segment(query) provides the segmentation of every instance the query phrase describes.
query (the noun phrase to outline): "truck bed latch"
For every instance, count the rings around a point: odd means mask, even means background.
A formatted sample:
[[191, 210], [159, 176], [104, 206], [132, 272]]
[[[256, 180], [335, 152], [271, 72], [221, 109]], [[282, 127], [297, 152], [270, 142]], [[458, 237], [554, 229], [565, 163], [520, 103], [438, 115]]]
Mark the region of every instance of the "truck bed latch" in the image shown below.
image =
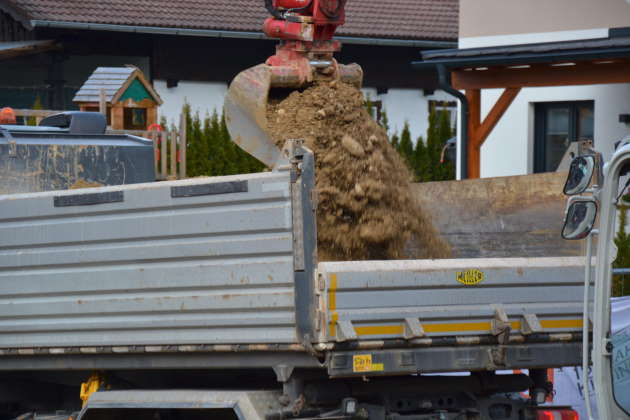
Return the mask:
[[498, 340], [500, 344], [506, 344], [508, 343], [511, 330], [511, 325], [507, 315], [503, 307], [495, 307], [495, 313], [494, 317], [492, 321], [492, 333]]

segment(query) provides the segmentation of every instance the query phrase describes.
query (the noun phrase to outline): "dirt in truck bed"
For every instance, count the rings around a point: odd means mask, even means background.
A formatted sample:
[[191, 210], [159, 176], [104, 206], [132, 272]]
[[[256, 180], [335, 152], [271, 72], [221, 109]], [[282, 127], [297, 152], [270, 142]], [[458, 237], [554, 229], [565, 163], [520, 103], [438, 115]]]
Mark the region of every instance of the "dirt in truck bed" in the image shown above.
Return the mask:
[[364, 99], [361, 91], [350, 85], [338, 82], [315, 84], [303, 91], [295, 91], [282, 100], [270, 99], [268, 113], [269, 128], [275, 142], [281, 148], [288, 139], [301, 138], [314, 153], [316, 161], [316, 181], [319, 198], [317, 217], [318, 223], [318, 252], [320, 261], [351, 260], [385, 260], [409, 258], [449, 258], [450, 248], [437, 232], [413, 197], [410, 186], [411, 175], [403, 161], [389, 142], [387, 134], [370, 116], [364, 106]]

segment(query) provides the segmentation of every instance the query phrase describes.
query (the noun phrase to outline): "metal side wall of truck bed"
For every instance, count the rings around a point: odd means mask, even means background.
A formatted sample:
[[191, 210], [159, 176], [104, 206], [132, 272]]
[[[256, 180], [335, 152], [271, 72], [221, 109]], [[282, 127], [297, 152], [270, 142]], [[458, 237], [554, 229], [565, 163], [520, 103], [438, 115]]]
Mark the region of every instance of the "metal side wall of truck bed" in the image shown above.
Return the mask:
[[580, 332], [582, 325], [584, 259], [577, 257], [558, 257], [554, 258], [510, 258], [480, 259], [350, 262], [320, 263], [318, 268], [322, 290], [320, 307], [325, 308], [325, 324], [323, 340], [341, 342], [351, 340], [413, 339], [427, 337], [456, 337], [497, 335], [501, 327], [509, 327], [511, 333], [523, 334]]
[[56, 192], [0, 196], [0, 348], [150, 345], [296, 343], [291, 197], [289, 172], [269, 173]]

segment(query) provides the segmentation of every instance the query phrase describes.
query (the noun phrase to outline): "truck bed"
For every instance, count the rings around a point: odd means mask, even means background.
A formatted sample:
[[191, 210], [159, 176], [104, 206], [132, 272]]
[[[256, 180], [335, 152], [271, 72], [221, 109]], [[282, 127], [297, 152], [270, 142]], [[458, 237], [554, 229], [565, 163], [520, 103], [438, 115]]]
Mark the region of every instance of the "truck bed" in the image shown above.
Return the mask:
[[[308, 207], [315, 200], [308, 183], [289, 171], [56, 192], [0, 196], [0, 369], [58, 368], [63, 354], [73, 368], [167, 368], [212, 366], [214, 355], [226, 355], [220, 366], [272, 366], [281, 362], [310, 367], [327, 367], [331, 376], [344, 376], [410, 372], [556, 366], [579, 364], [580, 352], [583, 258], [466, 259], [435, 261], [386, 261], [317, 263], [313, 258], [314, 214]], [[132, 357], [142, 353], [144, 362]]]
[[250, 176], [204, 179], [56, 192], [0, 196], [0, 348], [129, 346], [145, 345], [295, 343], [291, 214], [288, 174], [267, 173]]

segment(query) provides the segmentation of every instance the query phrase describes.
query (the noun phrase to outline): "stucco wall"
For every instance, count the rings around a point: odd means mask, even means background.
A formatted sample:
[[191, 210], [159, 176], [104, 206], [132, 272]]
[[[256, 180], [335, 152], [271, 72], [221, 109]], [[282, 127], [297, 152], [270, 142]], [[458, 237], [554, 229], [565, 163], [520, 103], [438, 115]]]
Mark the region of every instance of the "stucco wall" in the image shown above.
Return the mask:
[[[411, 133], [414, 141], [419, 136], [425, 137], [428, 126], [429, 101], [455, 101], [452, 97], [439, 90], [430, 95], [425, 95], [423, 91], [418, 89], [389, 89], [386, 93], [378, 95], [375, 88], [367, 87], [362, 91], [372, 99], [382, 101], [383, 109], [387, 112], [390, 123], [390, 133], [401, 132], [406, 121], [409, 123]], [[207, 113], [211, 114], [215, 110], [221, 112], [225, 96], [227, 92], [227, 84], [219, 82], [200, 82], [180, 81], [177, 87], [168, 88], [165, 80], [155, 80], [154, 87], [165, 102], [159, 109], [159, 115], [166, 117], [169, 124], [178, 121], [184, 103], [188, 102], [194, 112], [199, 112], [202, 117]]]
[[567, 31], [602, 28], [626, 27], [630, 25], [630, 4], [623, 0], [460, 0], [460, 37], [473, 37], [544, 32]]
[[[481, 177], [520, 175], [533, 172], [534, 140], [534, 103], [541, 102], [594, 100], [595, 133], [594, 138], [595, 147], [603, 153], [607, 159], [611, 156], [615, 142], [630, 134], [630, 125], [618, 122], [620, 113], [630, 113], [630, 84], [612, 84], [608, 85], [557, 87], [523, 89], [495, 128], [482, 147], [481, 156]], [[482, 117], [486, 115], [501, 93], [499, 89], [482, 91]]]

